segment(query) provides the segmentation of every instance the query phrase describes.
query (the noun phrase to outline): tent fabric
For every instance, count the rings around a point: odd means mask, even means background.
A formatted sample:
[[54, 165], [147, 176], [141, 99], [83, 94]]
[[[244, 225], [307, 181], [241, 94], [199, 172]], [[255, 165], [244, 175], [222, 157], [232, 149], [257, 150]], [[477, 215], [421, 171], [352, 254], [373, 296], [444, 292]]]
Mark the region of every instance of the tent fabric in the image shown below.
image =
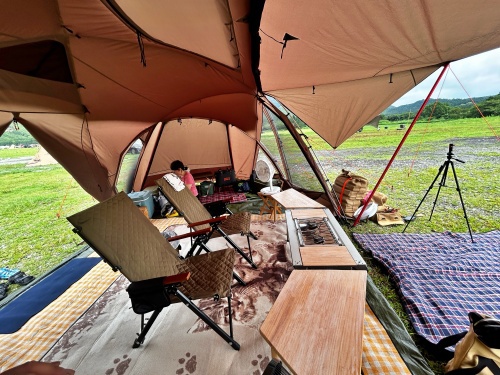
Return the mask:
[[[215, 121], [209, 124], [209, 120], [189, 119], [169, 121], [164, 127], [157, 147], [161, 151], [157, 151], [153, 157], [149, 173], [154, 175], [158, 174], [162, 175], [171, 171], [170, 164], [175, 160], [180, 160], [192, 170], [220, 166], [218, 165], [231, 166], [231, 161], [228, 146], [228, 140], [227, 127], [222, 123]], [[216, 142], [211, 142], [211, 138], [219, 140]], [[169, 150], [162, 154], [161, 150]]]
[[[200, 0], [185, 2], [151, 0], [146, 3], [129, 0], [26, 0], [22, 2], [7, 0], [2, 3], [0, 33], [0, 135], [5, 129], [4, 113], [19, 120], [52, 156], [60, 162], [85, 190], [99, 200], [114, 196], [122, 160], [128, 147], [139, 137], [148, 142], [156, 124], [168, 124], [179, 119], [194, 119], [218, 121], [229, 129], [233, 126], [247, 134], [251, 141], [233, 135], [217, 138], [217, 133], [203, 132], [205, 143], [221, 151], [211, 162], [222, 168], [227, 162], [244, 176], [249, 175], [256, 159], [256, 143], [259, 139], [262, 119], [261, 95], [270, 95], [281, 101], [335, 148], [399, 97], [445, 63], [500, 47], [500, 28], [496, 0], [420, 1], [381, 0], [376, 2], [319, 0], [287, 2], [283, 0]], [[156, 172], [149, 169], [173, 158], [159, 141], [148, 155], [143, 154], [134, 186], [142, 186]], [[184, 144], [191, 165], [204, 165], [206, 154]], [[175, 131], [169, 144], [180, 145]], [[292, 35], [285, 43], [284, 34]]]
[[348, 82], [315, 86], [314, 90], [310, 87], [306, 87], [273, 91], [272, 96], [288, 108], [293, 108], [293, 113], [307, 124], [318, 124], [314, 127], [314, 131], [334, 147], [337, 147], [369, 121], [386, 109], [388, 103], [393, 103], [403, 94], [425, 79], [436, 70], [439, 66], [432, 66], [408, 72], [395, 73], [392, 77], [388, 75], [379, 76]]

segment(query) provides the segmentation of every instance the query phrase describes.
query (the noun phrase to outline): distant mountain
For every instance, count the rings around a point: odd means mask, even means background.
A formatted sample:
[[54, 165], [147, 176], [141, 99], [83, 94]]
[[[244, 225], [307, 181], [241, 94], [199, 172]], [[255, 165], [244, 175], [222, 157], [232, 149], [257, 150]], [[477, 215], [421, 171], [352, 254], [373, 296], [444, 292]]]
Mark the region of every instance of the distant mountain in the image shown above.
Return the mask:
[[[411, 112], [415, 114], [420, 108], [424, 100], [420, 100], [411, 104], [407, 104], [399, 106], [391, 106], [381, 113], [386, 116], [391, 115], [398, 114], [402, 114]], [[453, 107], [468, 106], [472, 106], [472, 102], [468, 99], [439, 99], [438, 102], [440, 103], [447, 104]], [[479, 97], [473, 98], [474, 102], [479, 103], [491, 97], [489, 96], [485, 96], [483, 97]], [[431, 98], [428, 104], [433, 104], [437, 99]]]

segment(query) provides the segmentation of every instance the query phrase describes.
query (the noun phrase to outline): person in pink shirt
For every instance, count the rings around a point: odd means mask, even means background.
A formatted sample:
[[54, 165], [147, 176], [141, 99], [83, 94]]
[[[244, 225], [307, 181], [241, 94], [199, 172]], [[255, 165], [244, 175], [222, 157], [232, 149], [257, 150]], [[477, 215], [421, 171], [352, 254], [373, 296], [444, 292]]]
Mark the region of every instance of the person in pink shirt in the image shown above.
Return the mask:
[[172, 172], [178, 176], [183, 182], [188, 189], [192, 192], [194, 196], [198, 196], [198, 192], [196, 187], [194, 178], [190, 172], [187, 166], [184, 166], [183, 162], [179, 160], [176, 160], [171, 163], [171, 168]]

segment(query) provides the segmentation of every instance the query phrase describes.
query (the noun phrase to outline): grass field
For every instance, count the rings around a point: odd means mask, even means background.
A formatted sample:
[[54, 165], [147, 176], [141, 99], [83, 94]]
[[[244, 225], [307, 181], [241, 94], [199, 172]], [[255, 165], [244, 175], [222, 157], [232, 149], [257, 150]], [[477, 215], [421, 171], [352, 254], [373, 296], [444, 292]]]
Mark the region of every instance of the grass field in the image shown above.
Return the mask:
[[[486, 119], [473, 119], [442, 122], [417, 123], [378, 190], [388, 196], [388, 204], [401, 210], [404, 215], [411, 215], [436, 175], [439, 167], [446, 159], [449, 144], [454, 143], [455, 158], [462, 159], [467, 163], [455, 162], [458, 177], [470, 223], [474, 232], [485, 232], [499, 228], [500, 210], [500, 150], [498, 136], [500, 132], [500, 116]], [[17, 268], [31, 275], [40, 276], [80, 249], [82, 245], [80, 238], [72, 232], [72, 228], [65, 218], [97, 202], [85, 192], [60, 165], [27, 167], [23, 164], [0, 165], [0, 250], [0, 267]], [[334, 151], [320, 138], [306, 130], [310, 144], [332, 182], [343, 167], [368, 178], [372, 189], [405, 132], [397, 129], [400, 124], [380, 123], [380, 130], [370, 127], [366, 127]], [[441, 232], [447, 230], [458, 232], [468, 232], [462, 209], [456, 189], [442, 189], [432, 221], [427, 219], [436, 192], [431, 192], [419, 211], [423, 216], [412, 222], [406, 231], [413, 233]], [[367, 258], [370, 268], [370, 275], [392, 304], [411, 332], [411, 328], [399, 303], [399, 299], [386, 274]], [[346, 227], [346, 232], [369, 233], [382, 233], [401, 232], [402, 226], [380, 227], [371, 221], [352, 228]], [[12, 150], [0, 150], [0, 160], [35, 155], [37, 149], [16, 149]], [[303, 157], [294, 151], [294, 146], [285, 144], [285, 148], [292, 150], [289, 155], [289, 163], [298, 165], [303, 162]], [[305, 186], [315, 179], [297, 169], [296, 180]], [[436, 373], [442, 372], [440, 363], [434, 364]], [[450, 174], [447, 183], [454, 188], [454, 182]], [[273, 135], [268, 133], [263, 135], [264, 141]], [[289, 142], [289, 138], [284, 137], [284, 143]]]

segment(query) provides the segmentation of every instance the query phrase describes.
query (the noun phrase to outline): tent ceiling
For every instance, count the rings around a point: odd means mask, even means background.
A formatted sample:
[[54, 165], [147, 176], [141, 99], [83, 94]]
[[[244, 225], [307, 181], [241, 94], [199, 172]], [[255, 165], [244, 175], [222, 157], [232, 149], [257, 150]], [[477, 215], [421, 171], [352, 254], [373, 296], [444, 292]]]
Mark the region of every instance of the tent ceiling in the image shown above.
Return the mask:
[[175, 0], [152, 0], [140, 2], [133, 0], [110, 0], [109, 3], [118, 6], [122, 14], [139, 28], [145, 34], [158, 41], [208, 58], [233, 68], [237, 68], [239, 63], [239, 56], [235, 41], [233, 37], [232, 20], [228, 4], [222, 1], [212, 1], [200, 0], [183, 2]]
[[[121, 157], [126, 148], [143, 131], [148, 136], [156, 124], [181, 117], [211, 119], [233, 125], [256, 140], [259, 136], [258, 88], [280, 100], [333, 146], [338, 146], [364, 124], [446, 62], [500, 47], [500, 11], [496, 0], [421, 0], [341, 1], [325, 0], [291, 1], [277, 0], [199, 0], [188, 2], [165, 0], [136, 1], [130, 0], [3, 0], [0, 18], [0, 111], [23, 122], [44, 146], [78, 181], [87, 191], [100, 200], [112, 195]], [[251, 165], [245, 156], [248, 150], [227, 145], [227, 136], [220, 146], [229, 148], [233, 162], [237, 160], [248, 169]], [[281, 45], [285, 32], [297, 38]], [[251, 149], [255, 143], [237, 142]], [[203, 160], [192, 160], [191, 164], [203, 164]], [[229, 137], [230, 143], [238, 137]]]

